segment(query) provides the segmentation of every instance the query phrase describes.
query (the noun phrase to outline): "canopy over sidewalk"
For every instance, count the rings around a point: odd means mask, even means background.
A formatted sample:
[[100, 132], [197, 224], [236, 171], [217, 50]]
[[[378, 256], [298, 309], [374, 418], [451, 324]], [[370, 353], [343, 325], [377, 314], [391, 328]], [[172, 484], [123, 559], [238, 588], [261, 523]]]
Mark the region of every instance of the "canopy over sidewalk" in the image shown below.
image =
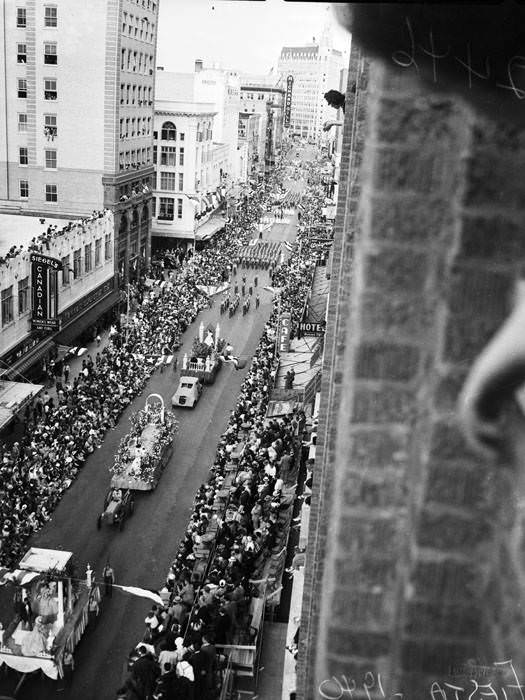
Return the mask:
[[0, 379], [0, 430], [6, 427], [15, 416], [17, 412], [24, 408], [44, 387], [43, 385], [8, 381]]

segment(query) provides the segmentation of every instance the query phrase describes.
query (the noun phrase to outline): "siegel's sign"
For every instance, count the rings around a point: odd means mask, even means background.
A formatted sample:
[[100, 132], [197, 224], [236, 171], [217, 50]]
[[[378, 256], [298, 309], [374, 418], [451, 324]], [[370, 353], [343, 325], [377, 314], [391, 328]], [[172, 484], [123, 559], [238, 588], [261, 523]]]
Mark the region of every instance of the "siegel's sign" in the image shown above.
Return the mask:
[[294, 79], [292, 75], [288, 75], [287, 80], [287, 84], [285, 98], [284, 121], [283, 125], [286, 127], [290, 127], [290, 122], [292, 102], [292, 95], [293, 85]]
[[58, 302], [58, 295], [57, 272], [62, 269], [61, 261], [41, 254], [31, 253], [30, 258], [32, 282], [32, 305], [31, 330], [57, 330], [59, 326], [59, 320], [57, 316]]

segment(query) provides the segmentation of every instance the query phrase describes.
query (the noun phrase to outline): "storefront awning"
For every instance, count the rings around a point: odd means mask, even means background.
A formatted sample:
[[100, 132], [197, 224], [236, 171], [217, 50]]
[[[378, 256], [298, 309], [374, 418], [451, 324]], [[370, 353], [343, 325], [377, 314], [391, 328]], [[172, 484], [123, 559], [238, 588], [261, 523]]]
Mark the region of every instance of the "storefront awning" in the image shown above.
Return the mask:
[[3, 381], [0, 390], [0, 430], [10, 423], [17, 413], [25, 407], [44, 387], [44, 385], [21, 382]]
[[12, 379], [23, 378], [23, 374], [33, 365], [43, 358], [51, 349], [54, 345], [53, 340], [49, 339], [39, 344], [34, 351], [10, 367], [8, 373], [9, 378]]
[[217, 215], [212, 216], [203, 224], [196, 230], [195, 235], [195, 239], [198, 241], [208, 240], [226, 225], [226, 220], [221, 216], [217, 214]]

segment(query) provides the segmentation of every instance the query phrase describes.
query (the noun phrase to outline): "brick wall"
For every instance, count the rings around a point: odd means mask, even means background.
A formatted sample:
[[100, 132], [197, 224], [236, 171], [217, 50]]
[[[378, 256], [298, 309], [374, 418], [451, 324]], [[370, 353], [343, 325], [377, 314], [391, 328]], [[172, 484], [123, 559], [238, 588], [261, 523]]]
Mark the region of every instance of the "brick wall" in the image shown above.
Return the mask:
[[430, 696], [431, 683], [455, 683], [450, 671], [474, 657], [487, 664], [512, 658], [518, 671], [525, 656], [523, 645], [523, 505], [512, 471], [504, 464], [487, 464], [468, 450], [456, 423], [455, 404], [466, 370], [510, 310], [512, 291], [525, 261], [525, 236], [520, 229], [525, 202], [520, 178], [525, 158], [524, 135], [478, 118], [458, 99], [428, 94], [410, 75], [375, 62], [364, 63], [354, 48], [350, 60], [349, 83], [361, 72], [356, 110], [348, 94], [322, 386], [320, 424], [314, 478], [298, 668], [298, 698], [336, 697], [344, 676], [359, 687], [351, 697], [383, 697], [399, 691], [412, 700]]

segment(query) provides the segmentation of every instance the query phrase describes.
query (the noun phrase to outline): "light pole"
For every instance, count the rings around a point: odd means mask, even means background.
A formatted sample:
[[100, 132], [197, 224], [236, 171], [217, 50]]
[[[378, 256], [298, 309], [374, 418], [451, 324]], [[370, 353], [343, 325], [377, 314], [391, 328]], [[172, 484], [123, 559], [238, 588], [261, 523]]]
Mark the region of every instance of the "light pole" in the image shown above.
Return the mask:
[[193, 205], [193, 219], [192, 223], [193, 227], [192, 231], [193, 233], [193, 240], [192, 263], [192, 273], [194, 273], [194, 261], [196, 249], [196, 240], [195, 219], [195, 215], [196, 209], [198, 204], [200, 204], [200, 200], [195, 197], [182, 192], [177, 194], [179, 194], [187, 198]]

